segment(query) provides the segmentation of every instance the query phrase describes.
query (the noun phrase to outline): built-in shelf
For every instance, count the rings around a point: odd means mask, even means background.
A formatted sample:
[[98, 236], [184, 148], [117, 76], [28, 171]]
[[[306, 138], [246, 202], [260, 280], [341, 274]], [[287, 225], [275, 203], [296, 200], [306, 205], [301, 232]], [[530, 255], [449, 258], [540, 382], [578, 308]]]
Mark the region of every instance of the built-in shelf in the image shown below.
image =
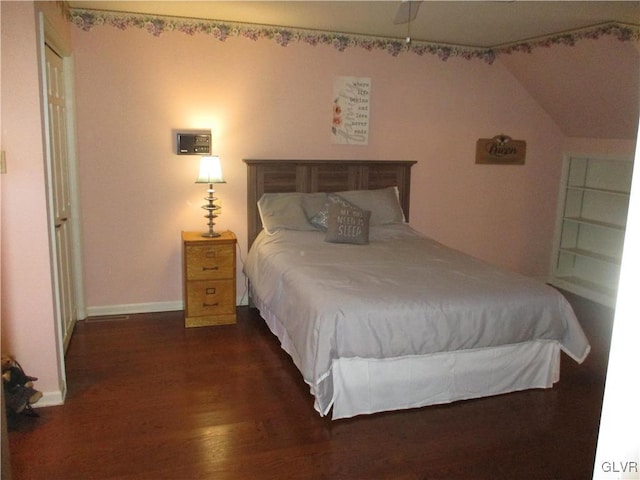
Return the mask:
[[626, 224], [632, 169], [632, 161], [624, 159], [606, 159], [586, 157], [566, 157], [564, 164], [560, 193], [554, 249], [552, 284], [612, 307], [615, 303]]

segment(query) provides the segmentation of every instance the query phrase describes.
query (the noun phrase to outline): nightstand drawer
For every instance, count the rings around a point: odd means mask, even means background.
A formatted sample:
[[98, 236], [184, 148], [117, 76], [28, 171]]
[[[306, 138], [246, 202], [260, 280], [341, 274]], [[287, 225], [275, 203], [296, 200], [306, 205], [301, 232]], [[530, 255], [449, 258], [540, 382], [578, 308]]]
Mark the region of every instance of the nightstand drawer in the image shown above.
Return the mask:
[[186, 276], [188, 281], [195, 280], [199, 280], [225, 278], [232, 278], [234, 275], [234, 258], [235, 254], [234, 245], [186, 245]]
[[229, 280], [199, 281], [188, 282], [186, 289], [186, 317], [194, 317], [208, 315], [213, 315], [230, 314], [235, 312], [235, 299], [234, 294], [235, 290], [234, 279]]

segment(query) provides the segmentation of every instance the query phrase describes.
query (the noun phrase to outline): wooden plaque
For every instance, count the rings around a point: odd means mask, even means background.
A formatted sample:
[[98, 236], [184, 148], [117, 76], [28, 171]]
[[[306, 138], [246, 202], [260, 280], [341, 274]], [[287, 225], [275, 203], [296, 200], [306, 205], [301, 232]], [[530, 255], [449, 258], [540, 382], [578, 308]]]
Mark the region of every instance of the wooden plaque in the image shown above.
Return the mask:
[[526, 149], [526, 141], [522, 140], [514, 140], [510, 137], [502, 134], [489, 139], [478, 139], [476, 146], [476, 164], [494, 164], [517, 165], [522, 165], [525, 163]]

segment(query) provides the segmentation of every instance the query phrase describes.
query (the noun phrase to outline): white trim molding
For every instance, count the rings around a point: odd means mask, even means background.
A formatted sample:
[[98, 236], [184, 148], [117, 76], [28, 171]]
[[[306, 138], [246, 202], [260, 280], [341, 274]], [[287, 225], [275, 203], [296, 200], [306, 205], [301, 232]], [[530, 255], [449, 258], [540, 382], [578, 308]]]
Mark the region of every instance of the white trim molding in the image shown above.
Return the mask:
[[173, 302], [161, 302], [145, 303], [131, 304], [111, 305], [87, 307], [87, 317], [118, 315], [145, 313], [151, 313], [184, 310], [184, 305], [182, 301], [175, 301]]

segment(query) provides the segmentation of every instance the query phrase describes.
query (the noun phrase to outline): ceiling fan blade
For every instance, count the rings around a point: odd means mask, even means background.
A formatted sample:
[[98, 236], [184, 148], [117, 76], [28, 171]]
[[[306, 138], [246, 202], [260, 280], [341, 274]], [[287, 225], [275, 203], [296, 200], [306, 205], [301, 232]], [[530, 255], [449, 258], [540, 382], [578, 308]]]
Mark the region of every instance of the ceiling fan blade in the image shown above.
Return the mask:
[[398, 8], [396, 15], [393, 22], [395, 24], [402, 24], [407, 23], [415, 19], [420, 5], [422, 1], [403, 0]]

